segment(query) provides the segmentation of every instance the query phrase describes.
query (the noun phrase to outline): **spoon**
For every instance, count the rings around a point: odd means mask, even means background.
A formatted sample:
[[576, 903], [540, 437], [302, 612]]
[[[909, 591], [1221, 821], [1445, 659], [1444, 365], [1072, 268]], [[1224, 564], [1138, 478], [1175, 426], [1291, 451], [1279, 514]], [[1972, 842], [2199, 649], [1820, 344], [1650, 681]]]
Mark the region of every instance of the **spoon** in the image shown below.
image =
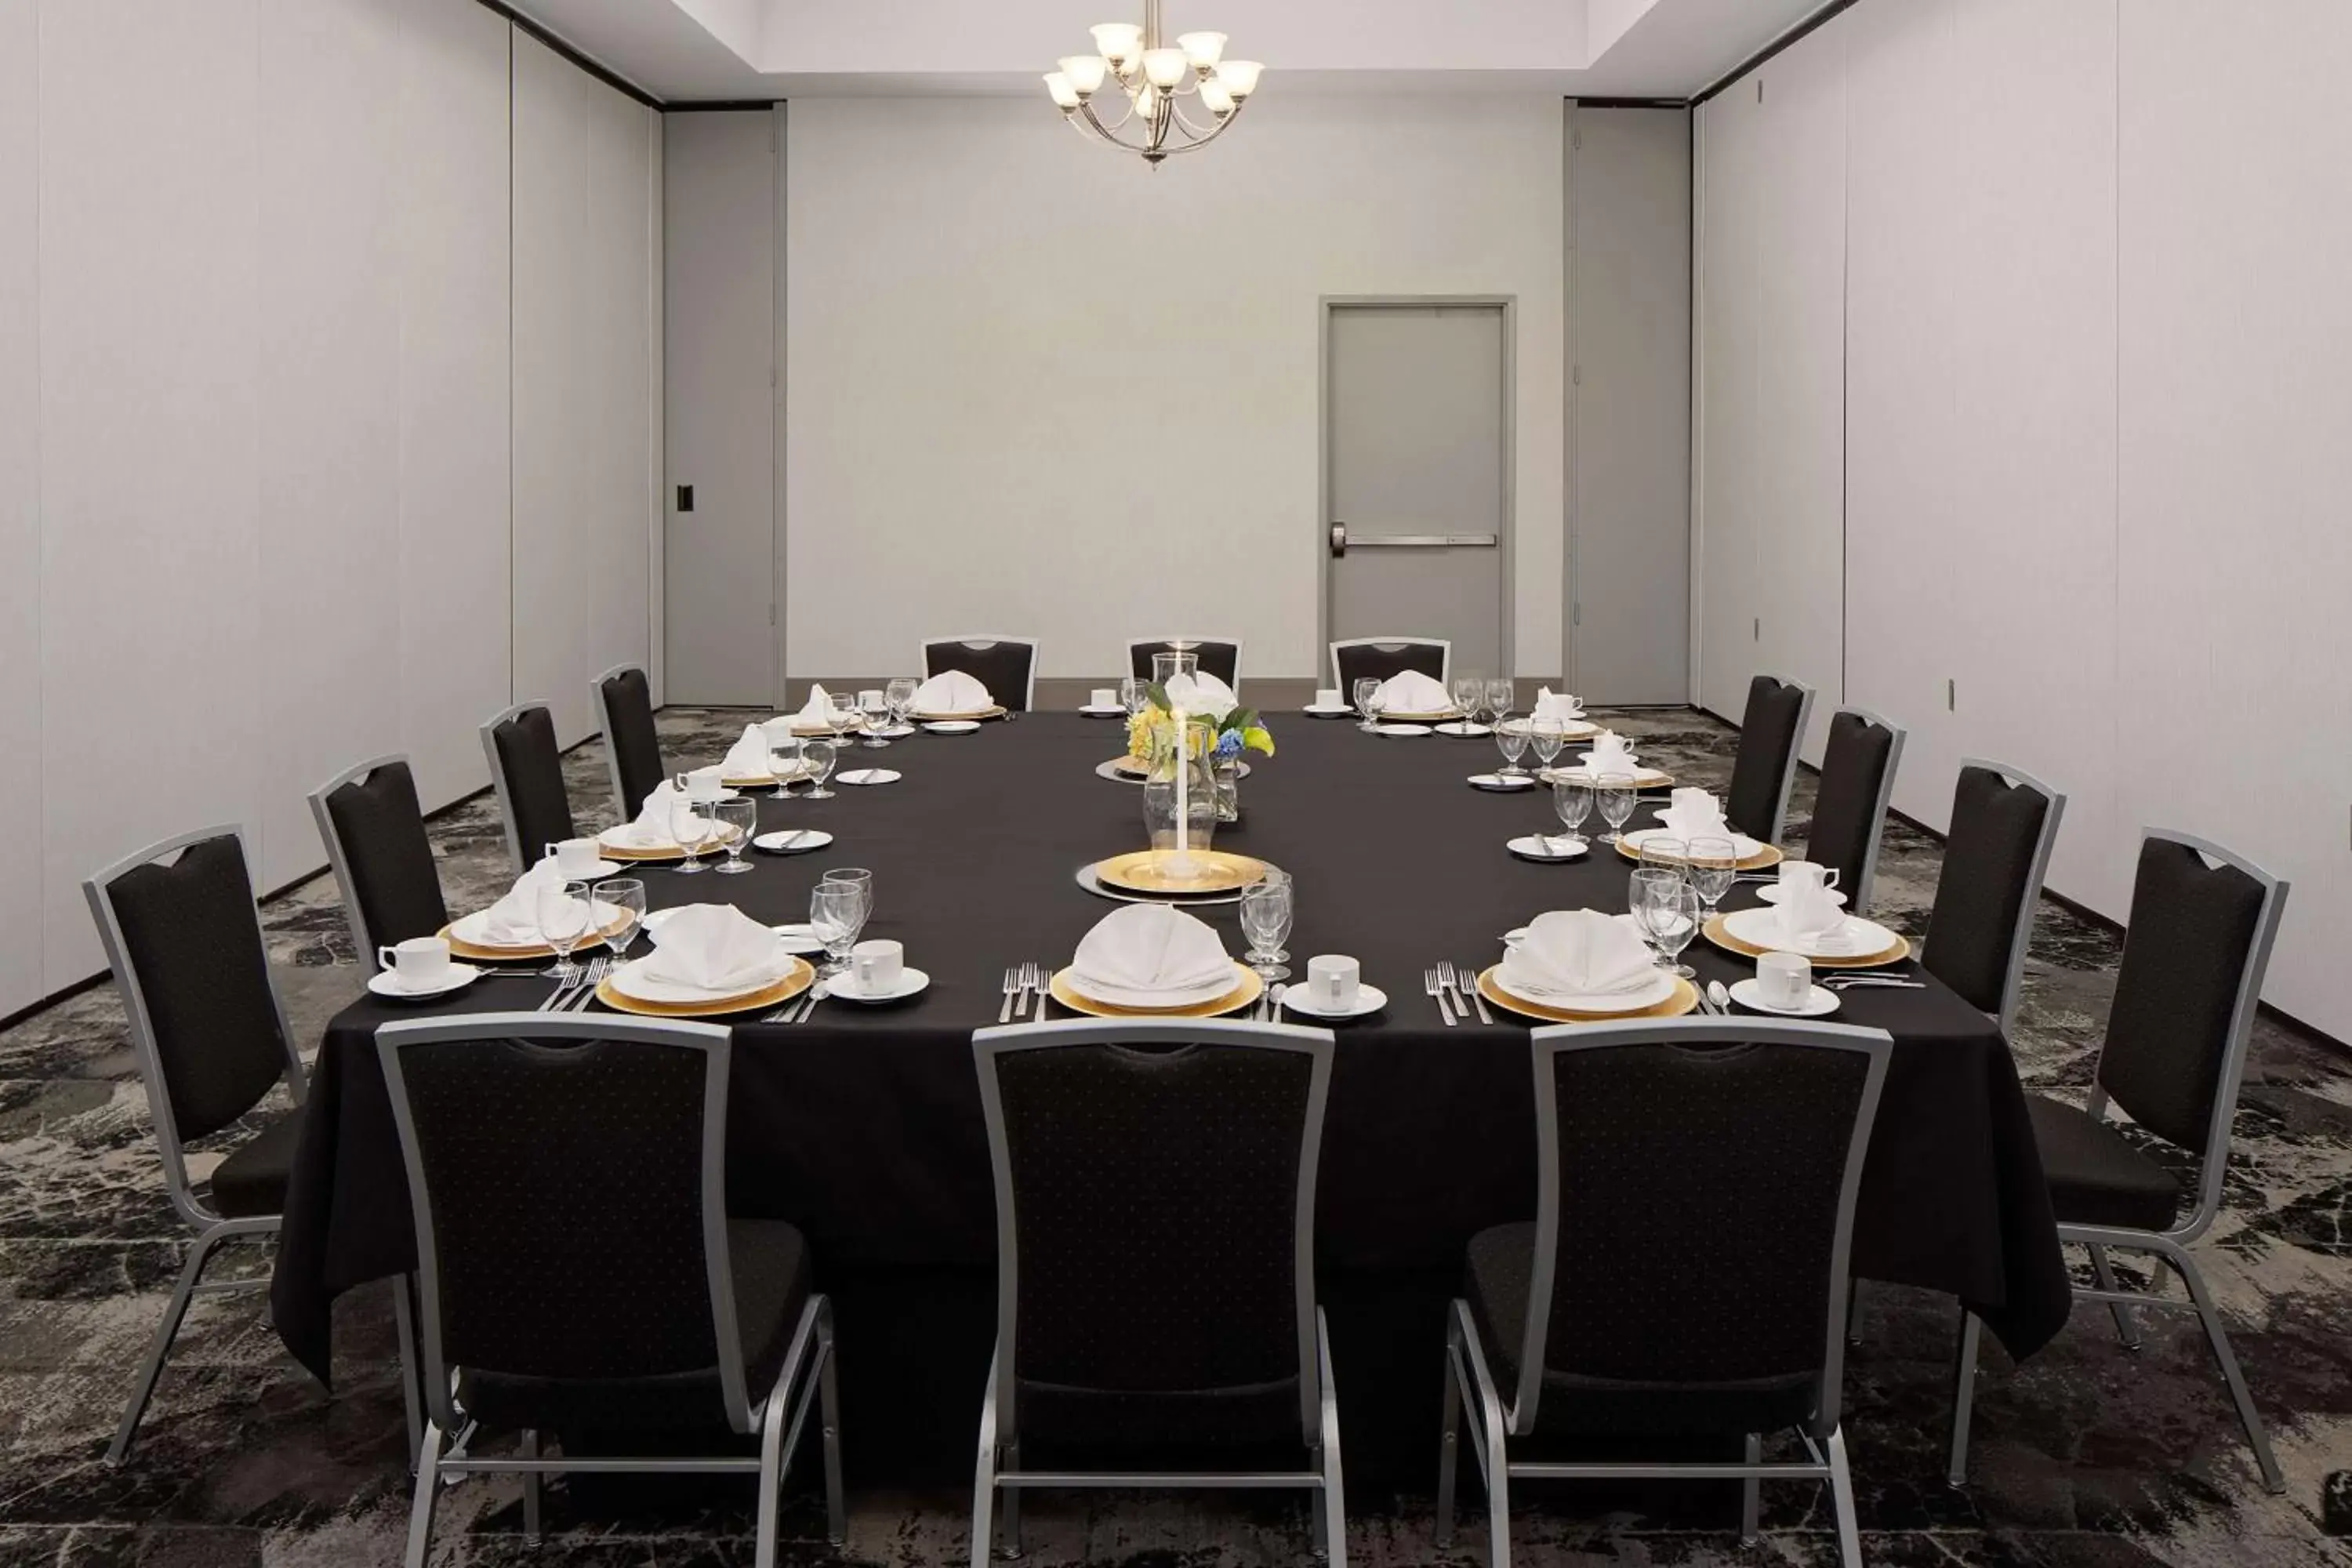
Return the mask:
[[1707, 997], [1718, 1015], [1729, 1016], [1729, 994], [1727, 987], [1719, 981], [1711, 981], [1707, 987]]

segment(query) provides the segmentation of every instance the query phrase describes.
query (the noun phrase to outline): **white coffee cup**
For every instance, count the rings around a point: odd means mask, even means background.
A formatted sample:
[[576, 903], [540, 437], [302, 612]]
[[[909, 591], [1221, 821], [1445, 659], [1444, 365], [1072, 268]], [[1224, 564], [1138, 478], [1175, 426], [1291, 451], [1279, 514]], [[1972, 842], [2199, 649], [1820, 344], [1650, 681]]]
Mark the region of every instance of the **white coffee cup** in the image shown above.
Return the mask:
[[437, 936], [409, 938], [395, 945], [379, 948], [377, 955], [381, 967], [394, 971], [404, 984], [418, 988], [444, 980], [451, 963], [451, 951], [447, 940]]
[[1117, 689], [1091, 689], [1088, 706], [1096, 708], [1111, 708], [1119, 706]]
[[719, 767], [695, 770], [682, 774], [675, 783], [680, 793], [692, 801], [703, 804], [714, 802], [723, 797], [726, 792]]
[[1336, 689], [1318, 689], [1315, 694], [1314, 705], [1320, 709], [1339, 709], [1346, 706], [1342, 692]]
[[1360, 968], [1358, 960], [1345, 955], [1320, 955], [1310, 959], [1307, 967], [1308, 992], [1311, 1002], [1323, 1008], [1335, 1011], [1353, 1008], [1358, 1004], [1360, 981]]
[[898, 984], [903, 973], [903, 946], [898, 941], [877, 939], [859, 942], [851, 949], [850, 960], [853, 975], [859, 989], [868, 993], [888, 992]]
[[1768, 1006], [1791, 1011], [1802, 1008], [1810, 998], [1811, 988], [1811, 966], [1808, 960], [1798, 954], [1771, 951], [1761, 955], [1758, 962], [1758, 986], [1762, 1000]]
[[1778, 879], [1783, 888], [1803, 887], [1828, 889], [1836, 888], [1839, 878], [1838, 869], [1805, 860], [1783, 859], [1779, 866]]
[[593, 876], [601, 868], [601, 851], [596, 840], [585, 837], [576, 837], [547, 845], [544, 851], [555, 859], [559, 873], [567, 879], [576, 879]]

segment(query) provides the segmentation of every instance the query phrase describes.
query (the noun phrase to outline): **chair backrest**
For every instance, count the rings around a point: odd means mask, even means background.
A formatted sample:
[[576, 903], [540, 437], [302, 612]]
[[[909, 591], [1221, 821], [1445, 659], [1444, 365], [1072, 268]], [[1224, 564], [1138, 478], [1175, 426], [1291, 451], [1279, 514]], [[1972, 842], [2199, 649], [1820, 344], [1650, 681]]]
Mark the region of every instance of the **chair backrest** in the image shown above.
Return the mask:
[[1079, 1442], [1141, 1435], [1200, 1442], [1264, 1440], [1295, 1432], [1316, 1443], [1320, 1405], [1313, 1282], [1315, 1190], [1333, 1037], [1328, 1030], [1214, 1021], [1081, 1021], [982, 1031], [973, 1041], [992, 1154], [998, 1214], [998, 1412], [1008, 1439], [1024, 1427]]
[[229, 1126], [257, 1105], [282, 1078], [298, 1105], [306, 1092], [302, 1064], [269, 972], [240, 827], [224, 824], [159, 841], [90, 876], [83, 888], [123, 1001], [175, 1209], [195, 1225], [207, 1226], [218, 1218], [194, 1195], [184, 1156], [184, 1143]]
[[637, 666], [619, 665], [595, 678], [591, 688], [607, 753], [615, 813], [623, 819], [632, 819], [641, 811], [645, 800], [668, 775], [662, 756], [646, 673]]
[[1328, 646], [1335, 685], [1348, 701], [1355, 680], [1363, 677], [1385, 680], [1409, 669], [1419, 671], [1443, 683], [1450, 681], [1450, 640], [1387, 637], [1334, 640]]
[[1962, 759], [1942, 866], [1926, 934], [1922, 965], [1979, 1009], [1995, 1016], [2005, 1034], [2016, 1012], [2034, 913], [2066, 797], [2041, 781], [1996, 761]]
[[985, 634], [926, 639], [919, 647], [925, 678], [954, 669], [970, 675], [985, 686], [994, 701], [1013, 711], [1028, 711], [1034, 709], [1038, 639]]
[[551, 712], [543, 701], [517, 703], [483, 723], [481, 734], [514, 868], [518, 876], [544, 857], [546, 845], [576, 836]]
[[355, 951], [362, 966], [373, 969], [378, 948], [415, 937], [433, 935], [447, 923], [447, 911], [412, 772], [404, 756], [391, 754], [365, 761], [334, 776], [307, 797], [343, 902]]
[[1153, 675], [1153, 656], [1164, 652], [1190, 652], [1196, 656], [1200, 671], [1215, 677], [1238, 694], [1240, 682], [1239, 668], [1242, 647], [1240, 640], [1179, 637], [1132, 639], [1127, 645], [1131, 677], [1147, 680]]
[[1838, 1421], [1852, 1218], [1892, 1040], [1885, 1031], [1772, 1020], [1710, 1017], [1537, 1029], [1532, 1037], [1538, 1147], [1538, 1224], [1518, 1384], [1509, 1415], [1513, 1432], [1533, 1431], [1542, 1394], [1586, 1384], [1646, 1385], [1685, 1392], [1811, 1385], [1815, 1436]]
[[520, 1013], [389, 1024], [377, 1030], [377, 1047], [404, 1156], [415, 1226], [426, 1391], [446, 1430], [455, 1426], [449, 1387], [453, 1369], [562, 1382], [718, 1371], [724, 1416], [737, 1432], [752, 1429], [727, 1242], [724, 1157], [730, 1037], [724, 1027], [687, 1023]]
[[1829, 725], [1807, 847], [1807, 858], [1836, 868], [1852, 913], [1864, 913], [1869, 909], [1887, 809], [1906, 732], [1870, 711], [1849, 707], [1835, 711]]
[[2203, 1157], [2200, 1199], [2191, 1226], [2200, 1233], [2218, 1209], [2233, 1114], [2255, 1011], [2289, 888], [2287, 882], [2217, 845], [2171, 830], [2149, 829], [2143, 838], [2110, 1018], [2095, 1075], [2095, 1089], [2146, 1130]]
[[1787, 807], [1812, 700], [1813, 689], [1767, 675], [1757, 675], [1751, 682], [1725, 807], [1726, 818], [1737, 831], [1768, 843], [1777, 844], [1783, 831]]

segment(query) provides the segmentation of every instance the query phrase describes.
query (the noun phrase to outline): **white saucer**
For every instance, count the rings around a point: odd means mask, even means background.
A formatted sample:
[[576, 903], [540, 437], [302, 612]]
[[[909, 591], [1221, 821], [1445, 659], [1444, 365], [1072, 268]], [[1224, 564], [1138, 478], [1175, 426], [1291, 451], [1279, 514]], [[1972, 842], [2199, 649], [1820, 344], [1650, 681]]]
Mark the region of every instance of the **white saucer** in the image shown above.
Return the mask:
[[1089, 704], [1080, 706], [1078, 711], [1087, 716], [1102, 718], [1123, 717], [1127, 714], [1123, 705], [1115, 705], [1101, 707]]
[[623, 864], [600, 858], [592, 868], [578, 872], [560, 872], [564, 881], [591, 881], [623, 874], [627, 869]]
[[369, 977], [366, 988], [375, 995], [395, 1001], [426, 1000], [446, 994], [462, 988], [478, 977], [479, 971], [472, 965], [453, 961], [444, 980], [420, 988], [413, 988], [401, 981], [394, 971], [383, 970]]
[[[1758, 896], [1764, 902], [1778, 905], [1784, 896], [1782, 888], [1776, 882], [1763, 885], [1758, 889]], [[1843, 906], [1847, 900], [1843, 892], [1834, 889], [1822, 889], [1823, 895], [1835, 906]]]
[[1352, 1007], [1334, 1009], [1325, 1007], [1311, 996], [1304, 985], [1295, 986], [1286, 992], [1282, 1006], [1307, 1016], [1328, 1019], [1344, 1019], [1366, 1016], [1385, 1006], [1388, 997], [1381, 990], [1367, 984], [1359, 984], [1357, 1002]]
[[1303, 707], [1299, 711], [1307, 716], [1319, 719], [1332, 719], [1356, 717], [1356, 711], [1351, 706], [1324, 707], [1310, 704]]
[[917, 733], [916, 728], [913, 724], [903, 723], [878, 727], [869, 726], [863, 732], [867, 737], [887, 740], [902, 738]]
[[1525, 775], [1504, 775], [1490, 773], [1470, 775], [1467, 780], [1472, 787], [1490, 792], [1512, 793], [1532, 788], [1535, 781], [1532, 777]]
[[[824, 944], [815, 937], [809, 924], [803, 922], [783, 924], [772, 927], [784, 951], [799, 955], [814, 954], [824, 951]], [[648, 916], [648, 927], [652, 925], [652, 919]]]
[[887, 768], [864, 768], [852, 770], [835, 775], [835, 782], [851, 787], [885, 784], [897, 782], [903, 776], [898, 771]]
[[921, 725], [922, 730], [934, 734], [951, 735], [967, 734], [977, 731], [981, 726], [977, 721], [961, 720], [927, 721]]
[[776, 854], [796, 854], [822, 847], [833, 842], [835, 836], [821, 830], [801, 829], [797, 830], [780, 830], [756, 836], [751, 842], [754, 847]]
[[1840, 998], [1835, 994], [1819, 985], [1811, 985], [1806, 1005], [1792, 1009], [1772, 1006], [1762, 1001], [1759, 981], [1753, 976], [1732, 984], [1728, 990], [1731, 1000], [1757, 1012], [1782, 1016], [1807, 1017], [1822, 1016], [1836, 1012], [1840, 1005]]
[[1482, 737], [1493, 734], [1492, 727], [1462, 721], [1454, 721], [1435, 726], [1435, 732], [1450, 736], [1465, 737]]
[[1572, 847], [1564, 846], [1560, 841], [1566, 836], [1555, 836], [1548, 840], [1530, 836], [1510, 839], [1505, 847], [1515, 856], [1527, 860], [1548, 863], [1570, 861], [1584, 858], [1590, 853], [1590, 842]]
[[1375, 732], [1385, 736], [1404, 737], [1416, 737], [1428, 735], [1433, 731], [1427, 724], [1398, 722], [1381, 722], [1375, 727]]
[[903, 965], [898, 984], [887, 991], [870, 993], [860, 988], [851, 971], [831, 977], [826, 981], [827, 994], [833, 998], [867, 1004], [887, 1003], [904, 999], [919, 994], [929, 986], [929, 977], [924, 971]]

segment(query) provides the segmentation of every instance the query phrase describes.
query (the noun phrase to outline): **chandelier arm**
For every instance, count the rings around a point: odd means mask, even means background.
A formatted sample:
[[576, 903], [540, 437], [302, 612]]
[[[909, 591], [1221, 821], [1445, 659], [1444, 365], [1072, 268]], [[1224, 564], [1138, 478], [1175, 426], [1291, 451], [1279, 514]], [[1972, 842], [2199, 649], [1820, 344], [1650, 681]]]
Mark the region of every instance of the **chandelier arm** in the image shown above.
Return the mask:
[[1106, 144], [1124, 151], [1138, 152], [1143, 150], [1121, 137], [1118, 133], [1133, 117], [1132, 110], [1115, 126], [1106, 126], [1093, 110], [1091, 100], [1081, 104], [1076, 113], [1084, 115], [1087, 124], [1081, 131], [1090, 127], [1095, 136]]
[[1212, 122], [1205, 126], [1198, 124], [1181, 111], [1181, 107], [1171, 101], [1171, 114], [1185, 135], [1188, 142], [1198, 142], [1213, 133], [1219, 122], [1213, 118]]
[[1244, 104], [1237, 103], [1234, 110], [1228, 114], [1206, 135], [1188, 143], [1164, 149], [1164, 155], [1172, 155], [1196, 151], [1208, 145], [1224, 133], [1242, 113]]

